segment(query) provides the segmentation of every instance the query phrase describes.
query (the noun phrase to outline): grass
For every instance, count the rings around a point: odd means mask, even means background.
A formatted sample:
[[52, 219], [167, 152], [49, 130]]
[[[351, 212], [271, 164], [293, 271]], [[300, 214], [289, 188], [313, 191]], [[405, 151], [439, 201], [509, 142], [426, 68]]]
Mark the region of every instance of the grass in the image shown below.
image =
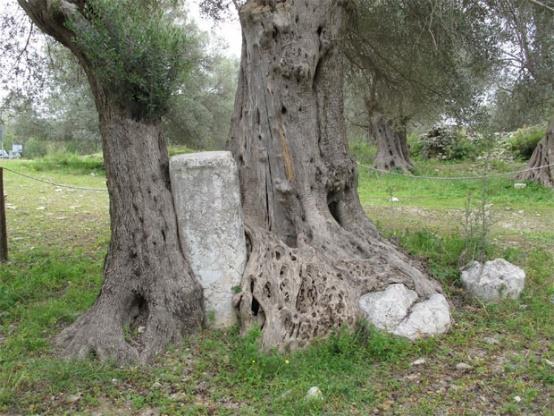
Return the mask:
[[[467, 191], [479, 192], [479, 183], [422, 181], [398, 176], [378, 176], [361, 171], [359, 188], [362, 202], [384, 233], [413, 255], [421, 259], [442, 284], [454, 305], [454, 328], [445, 336], [411, 343], [376, 331], [360, 323], [354, 331], [342, 330], [307, 349], [292, 354], [264, 353], [258, 349], [259, 333], [255, 331], [241, 337], [236, 328], [228, 331], [205, 331], [166, 353], [150, 366], [124, 368], [90, 361], [68, 362], [56, 357], [53, 339], [58, 332], [93, 303], [101, 284], [102, 265], [109, 237], [107, 193], [57, 188], [6, 173], [10, 254], [10, 263], [0, 266], [0, 414], [137, 414], [153, 409], [167, 415], [365, 415], [373, 413], [407, 415], [453, 414], [458, 415], [503, 414], [526, 415], [553, 415], [554, 371], [549, 362], [554, 361], [554, 235], [554, 203], [552, 191], [533, 186], [517, 191], [509, 179], [491, 181], [496, 220], [492, 230], [489, 257], [501, 256], [525, 268], [529, 279], [521, 299], [487, 306], [467, 298], [460, 288], [458, 266], [466, 242], [460, 237], [460, 221]], [[103, 188], [106, 182], [96, 162], [74, 160], [70, 162], [1, 162], [6, 167], [50, 181], [84, 187]], [[436, 175], [475, 173], [476, 163], [418, 163], [418, 173]], [[306, 391], [316, 385], [323, 391], [323, 400], [305, 400]], [[470, 364], [474, 369], [464, 373], [454, 368], [459, 361]], [[427, 363], [415, 367], [409, 363], [423, 357]], [[390, 205], [390, 190], [401, 201]], [[485, 343], [486, 337], [494, 337], [499, 343]], [[496, 173], [513, 167], [497, 165]]]

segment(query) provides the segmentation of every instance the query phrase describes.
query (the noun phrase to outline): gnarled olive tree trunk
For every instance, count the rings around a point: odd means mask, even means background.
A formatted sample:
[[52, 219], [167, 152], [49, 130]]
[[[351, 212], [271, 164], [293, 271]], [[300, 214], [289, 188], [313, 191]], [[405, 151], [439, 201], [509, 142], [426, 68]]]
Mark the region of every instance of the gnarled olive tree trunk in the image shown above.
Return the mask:
[[110, 202], [111, 240], [104, 268], [104, 285], [93, 307], [59, 335], [57, 341], [65, 356], [81, 358], [90, 355], [122, 362], [149, 359], [169, 343], [177, 341], [185, 334], [201, 326], [203, 322], [202, 290], [192, 273], [183, 252], [177, 230], [176, 217], [170, 188], [168, 155], [159, 120], [145, 120], [135, 108], [123, 108], [115, 97], [119, 93], [102, 84], [97, 72], [103, 69], [93, 67], [75, 41], [75, 35], [67, 27], [68, 19], [76, 19], [81, 24], [87, 24], [82, 12], [85, 1], [61, 1], [19, 0], [20, 4], [38, 26], [70, 49], [78, 59], [87, 74], [99, 114], [104, 158]]
[[407, 139], [407, 135], [405, 127], [398, 128], [381, 113], [376, 112], [369, 117], [369, 135], [375, 138], [377, 144], [378, 150], [374, 163], [374, 168], [387, 171], [398, 170], [405, 172], [409, 172], [413, 170], [413, 166], [410, 160]]
[[548, 187], [554, 187], [554, 121], [552, 121], [547, 129], [545, 137], [538, 144], [528, 164], [527, 171], [519, 175], [517, 179], [534, 181]]
[[239, 83], [231, 132], [230, 146], [239, 165], [241, 190], [250, 246], [250, 254], [237, 302], [243, 331], [254, 325], [261, 325], [264, 346], [285, 349], [297, 347], [342, 325], [352, 325], [358, 317], [360, 295], [382, 289], [392, 283], [403, 283], [424, 298], [440, 290], [438, 284], [427, 277], [409, 259], [390, 243], [380, 238], [375, 228], [366, 217], [358, 198], [356, 164], [348, 154], [343, 111], [343, 68], [337, 42], [344, 23], [344, 2], [336, 0], [302, 0], [276, 1], [250, 0], [240, 10], [243, 44]]

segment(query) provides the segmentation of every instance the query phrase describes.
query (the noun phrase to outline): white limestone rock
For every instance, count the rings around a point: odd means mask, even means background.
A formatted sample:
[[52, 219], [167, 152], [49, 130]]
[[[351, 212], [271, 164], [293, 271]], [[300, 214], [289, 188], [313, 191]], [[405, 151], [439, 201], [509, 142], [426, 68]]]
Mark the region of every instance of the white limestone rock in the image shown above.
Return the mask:
[[474, 261], [462, 271], [461, 278], [464, 287], [474, 296], [484, 301], [492, 302], [507, 298], [517, 299], [525, 287], [525, 272], [520, 268], [503, 259], [497, 259], [492, 261], [487, 261], [484, 265], [478, 262]]
[[408, 289], [402, 284], [392, 284], [383, 291], [369, 293], [361, 297], [359, 302], [360, 308], [364, 311], [367, 316], [369, 321], [378, 328], [392, 332], [406, 316], [410, 308], [418, 297], [416, 292]]
[[309, 389], [305, 397], [305, 400], [309, 401], [314, 400], [321, 400], [323, 399], [323, 395], [319, 387], [315, 386]]
[[230, 152], [201, 152], [203, 153], [186, 154], [173, 157], [170, 162], [170, 173], [172, 189], [180, 233], [184, 248], [189, 258], [193, 272], [204, 288], [205, 306], [207, 315], [214, 326], [220, 328], [232, 326], [238, 320], [233, 305], [233, 288], [239, 286], [246, 261], [246, 247], [243, 216], [240, 195], [238, 172], [235, 162]]
[[378, 328], [394, 334], [414, 340], [421, 337], [436, 335], [446, 332], [449, 328], [451, 322], [449, 306], [444, 296], [440, 294], [434, 294], [428, 299], [418, 301], [418, 296], [416, 292], [407, 288], [402, 284], [394, 284], [387, 287], [384, 291], [369, 293], [360, 298], [359, 305], [368, 321]]
[[428, 299], [414, 305], [409, 316], [400, 323], [392, 333], [414, 340], [422, 337], [431, 336], [444, 333], [449, 329], [451, 321], [449, 307], [447, 300], [442, 294], [434, 294]]

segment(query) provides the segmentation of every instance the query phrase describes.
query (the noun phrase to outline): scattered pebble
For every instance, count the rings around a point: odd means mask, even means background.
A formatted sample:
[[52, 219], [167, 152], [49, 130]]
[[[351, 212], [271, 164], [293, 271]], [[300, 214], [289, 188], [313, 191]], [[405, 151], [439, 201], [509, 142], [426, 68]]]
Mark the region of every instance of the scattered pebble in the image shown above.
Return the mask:
[[515, 396], [514, 399], [517, 403], [521, 402], [522, 400], [520, 396]]
[[493, 337], [484, 337], [483, 340], [486, 343], [490, 345], [495, 345], [499, 344], [499, 340]]
[[525, 183], [515, 183], [514, 186], [515, 189], [525, 189], [527, 186], [527, 184]]
[[390, 202], [400, 202], [400, 199], [396, 197], [392, 197], [391, 199], [390, 197]]
[[66, 402], [70, 404], [72, 404], [78, 402], [81, 398], [82, 397], [82, 393], [78, 393], [73, 395], [68, 396]]
[[139, 326], [137, 330], [138, 333], [140, 334], [144, 333], [146, 329], [145, 326]]
[[456, 369], [462, 371], [469, 371], [473, 369], [474, 368], [470, 365], [462, 362], [456, 365]]
[[411, 363], [412, 366], [416, 366], [425, 364], [426, 362], [427, 361], [423, 358], [420, 358], [416, 360]]
[[306, 395], [306, 400], [321, 400], [323, 399], [323, 395], [319, 387], [315, 386], [309, 389]]
[[46, 209], [46, 207], [44, 206], [40, 206], [36, 208], [36, 210], [40, 210], [41, 211]]

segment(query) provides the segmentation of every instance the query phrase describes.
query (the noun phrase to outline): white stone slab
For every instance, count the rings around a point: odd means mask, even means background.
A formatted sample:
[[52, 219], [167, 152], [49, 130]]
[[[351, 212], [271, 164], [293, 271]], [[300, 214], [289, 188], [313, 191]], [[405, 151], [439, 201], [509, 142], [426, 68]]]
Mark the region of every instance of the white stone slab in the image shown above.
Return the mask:
[[231, 153], [222, 151], [187, 154], [172, 157], [170, 163], [170, 175], [180, 234], [193, 271], [204, 289], [205, 306], [210, 325], [220, 328], [228, 327], [237, 322], [236, 313], [232, 304], [233, 288], [239, 286], [246, 261], [246, 249], [243, 214], [241, 204], [238, 171]]

